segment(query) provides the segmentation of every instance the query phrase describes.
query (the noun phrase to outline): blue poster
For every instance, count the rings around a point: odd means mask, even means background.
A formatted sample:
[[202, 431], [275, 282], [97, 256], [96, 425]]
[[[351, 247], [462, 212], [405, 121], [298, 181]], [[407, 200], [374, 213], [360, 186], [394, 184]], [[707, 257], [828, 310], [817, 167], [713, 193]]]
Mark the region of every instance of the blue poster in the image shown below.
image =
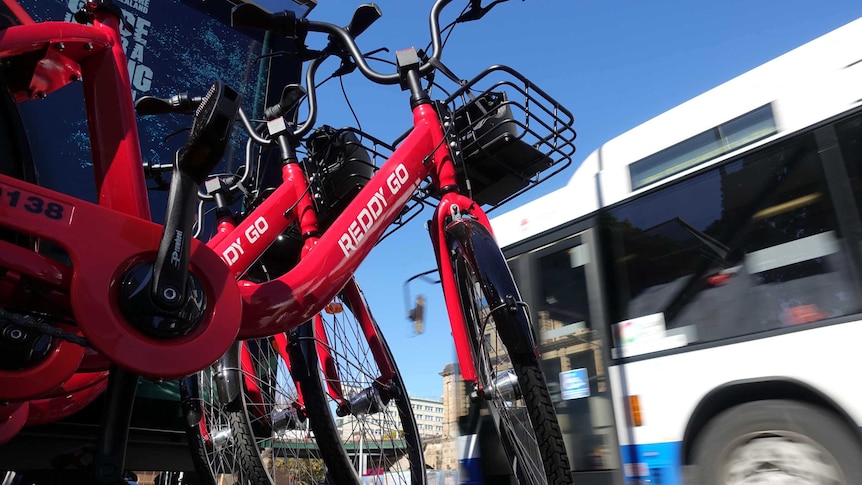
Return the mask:
[[579, 399], [590, 396], [589, 376], [586, 368], [577, 369], [566, 371], [560, 373], [560, 384], [563, 400]]
[[[223, 0], [117, 0], [117, 5], [134, 32], [122, 31], [134, 100], [146, 95], [168, 97], [181, 92], [201, 96], [215, 79], [219, 79], [243, 95], [243, 109], [252, 117], [257, 117], [267, 105], [278, 99], [285, 84], [300, 81], [300, 63], [288, 56], [260, 57], [268, 53], [294, 50], [292, 41], [275, 35], [265, 36], [263, 32], [240, 30], [230, 27], [230, 12], [235, 2]], [[73, 83], [49, 95], [46, 99], [26, 101], [18, 105], [28, 136], [36, 169], [38, 184], [76, 197], [96, 202], [88, 133], [80, 83]], [[143, 159], [150, 164], [172, 163], [175, 151], [185, 142], [190, 117], [179, 115], [139, 117], [137, 121]], [[20, 4], [35, 21], [70, 20], [81, 4], [81, 0], [20, 0]], [[218, 172], [235, 171], [244, 163], [245, 132], [237, 126]], [[160, 222], [164, 214], [167, 193], [163, 190], [150, 190], [150, 198], [153, 220]]]

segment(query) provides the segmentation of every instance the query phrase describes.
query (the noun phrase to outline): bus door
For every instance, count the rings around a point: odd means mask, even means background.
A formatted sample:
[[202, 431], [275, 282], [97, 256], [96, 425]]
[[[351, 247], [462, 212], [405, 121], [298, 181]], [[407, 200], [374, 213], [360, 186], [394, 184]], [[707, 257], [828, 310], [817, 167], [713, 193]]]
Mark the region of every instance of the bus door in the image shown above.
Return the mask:
[[541, 347], [544, 372], [562, 429], [571, 465], [577, 483], [614, 484], [623, 483], [614, 413], [607, 371], [609, 340], [604, 323], [600, 294], [600, 275], [597, 269], [593, 229], [574, 230], [570, 226], [528, 247], [515, 248], [524, 252], [508, 260], [523, 297], [529, 303], [535, 332]]

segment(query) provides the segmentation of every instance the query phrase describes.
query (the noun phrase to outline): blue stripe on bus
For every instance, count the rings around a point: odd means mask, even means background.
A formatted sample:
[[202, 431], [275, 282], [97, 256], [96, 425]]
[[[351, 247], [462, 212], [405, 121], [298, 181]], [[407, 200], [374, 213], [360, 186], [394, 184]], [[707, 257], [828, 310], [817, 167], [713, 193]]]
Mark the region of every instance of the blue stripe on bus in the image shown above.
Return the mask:
[[482, 485], [482, 477], [481, 460], [479, 453], [477, 434], [460, 436], [456, 440], [456, 445], [459, 451], [459, 458], [461, 475], [459, 484], [464, 485]]
[[654, 443], [622, 446], [621, 448], [627, 484], [646, 483], [653, 485], [683, 485], [681, 453], [681, 442], [665, 442], [663, 443]]

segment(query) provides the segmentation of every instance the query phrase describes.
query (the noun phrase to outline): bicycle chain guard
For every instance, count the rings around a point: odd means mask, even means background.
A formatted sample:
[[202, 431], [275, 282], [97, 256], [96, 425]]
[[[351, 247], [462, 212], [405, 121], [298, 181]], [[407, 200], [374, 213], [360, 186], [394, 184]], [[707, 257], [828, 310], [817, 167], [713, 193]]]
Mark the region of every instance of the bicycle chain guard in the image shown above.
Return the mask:
[[[77, 325], [94, 348], [118, 365], [148, 378], [174, 379], [196, 372], [219, 358], [235, 339], [239, 329], [242, 309], [240, 293], [234, 278], [218, 256], [197, 240], [191, 242], [191, 270], [202, 282], [209, 304], [201, 324], [186, 336], [169, 340], [155, 340], [137, 330], [123, 318], [118, 305], [118, 286], [125, 272], [137, 263], [154, 259], [161, 235], [162, 226], [7, 176], [0, 175], [0, 226], [52, 241], [66, 250], [72, 261], [73, 273], [70, 290], [73, 314]], [[0, 254], [0, 266], [7, 266], [5, 254]], [[15, 203], [6, 195], [17, 193]]]

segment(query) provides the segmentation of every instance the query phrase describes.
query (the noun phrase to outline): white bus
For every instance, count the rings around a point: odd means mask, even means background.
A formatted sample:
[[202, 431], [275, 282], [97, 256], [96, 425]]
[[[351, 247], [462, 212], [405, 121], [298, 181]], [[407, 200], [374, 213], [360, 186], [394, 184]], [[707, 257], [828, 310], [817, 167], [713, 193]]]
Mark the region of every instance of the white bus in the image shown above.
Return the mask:
[[577, 483], [644, 483], [668, 485], [724, 483], [862, 483], [862, 211], [862, 18], [817, 39], [709, 91], [609, 141], [585, 159], [567, 186], [492, 220], [494, 230], [531, 311], [543, 351], [544, 370], [555, 397]]

